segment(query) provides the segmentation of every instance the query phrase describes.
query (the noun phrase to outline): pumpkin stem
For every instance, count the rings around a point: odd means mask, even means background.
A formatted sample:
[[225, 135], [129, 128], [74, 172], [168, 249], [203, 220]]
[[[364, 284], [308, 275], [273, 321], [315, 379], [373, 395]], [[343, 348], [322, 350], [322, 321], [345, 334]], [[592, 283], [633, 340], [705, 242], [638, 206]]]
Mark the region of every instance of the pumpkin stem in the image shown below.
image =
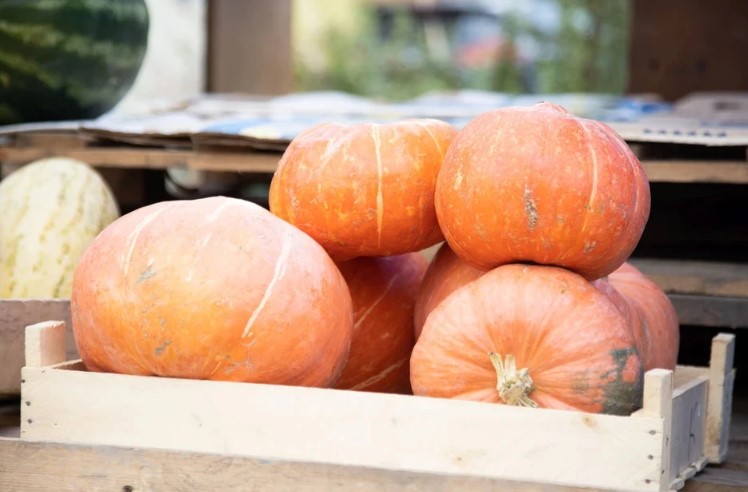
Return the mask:
[[505, 359], [495, 352], [492, 352], [488, 354], [497, 374], [497, 389], [500, 397], [504, 403], [511, 405], [536, 408], [537, 404], [528, 396], [534, 389], [534, 384], [527, 368], [517, 370], [514, 355], [507, 355]]

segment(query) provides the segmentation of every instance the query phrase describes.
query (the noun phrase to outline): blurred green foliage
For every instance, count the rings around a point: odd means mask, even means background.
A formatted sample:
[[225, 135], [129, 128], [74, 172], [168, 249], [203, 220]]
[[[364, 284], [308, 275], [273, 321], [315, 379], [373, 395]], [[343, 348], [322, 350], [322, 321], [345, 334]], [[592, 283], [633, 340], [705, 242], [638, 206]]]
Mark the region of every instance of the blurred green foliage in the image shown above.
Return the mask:
[[356, 15], [357, 34], [346, 34], [330, 28], [319, 41], [327, 62], [324, 69], [316, 69], [308, 65], [302, 57], [296, 57], [295, 73], [297, 90], [338, 90], [360, 95], [398, 100], [413, 97], [432, 90], [479, 89], [512, 93], [531, 92], [589, 92], [621, 94], [626, 86], [630, 0], [555, 0], [558, 24], [548, 31], [540, 28], [531, 17], [514, 10], [503, 17], [496, 34], [509, 46], [529, 40], [536, 48], [533, 60], [518, 62], [505, 47], [499, 50], [497, 60], [482, 68], [459, 67], [454, 61], [453, 54], [430, 49], [425, 31], [404, 8], [394, 8], [390, 35], [383, 40], [373, 8], [363, 2]]

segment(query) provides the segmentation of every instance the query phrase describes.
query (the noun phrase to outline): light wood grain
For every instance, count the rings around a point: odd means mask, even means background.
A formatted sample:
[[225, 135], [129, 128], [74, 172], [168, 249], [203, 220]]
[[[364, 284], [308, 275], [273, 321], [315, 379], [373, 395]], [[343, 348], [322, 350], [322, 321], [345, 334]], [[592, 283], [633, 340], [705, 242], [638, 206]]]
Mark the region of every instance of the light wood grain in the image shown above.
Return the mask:
[[6, 299], [0, 301], [0, 394], [19, 395], [21, 382], [21, 369], [25, 363], [25, 351], [24, 347], [25, 327], [40, 322], [50, 320], [62, 320], [66, 322], [65, 345], [65, 351], [67, 359], [76, 359], [78, 355], [70, 324], [70, 300], [18, 300]]
[[[632, 416], [595, 415], [576, 412], [512, 407], [477, 402], [313, 388], [148, 377], [86, 372], [78, 360], [40, 367], [25, 367], [21, 412], [21, 439], [82, 445], [113, 446], [252, 457], [324, 466], [365, 467], [387, 473], [443, 474], [453, 477], [468, 477], [615, 490], [664, 490], [681, 485], [705, 465], [704, 445], [712, 402], [713, 373], [724, 373], [729, 357], [730, 338], [715, 338], [711, 368], [678, 367], [675, 372], [655, 368], [645, 375], [643, 408]], [[60, 325], [42, 324], [29, 328], [29, 345], [42, 345], [45, 333], [50, 343], [63, 343], [53, 335]], [[726, 442], [725, 417], [712, 425], [719, 430], [711, 438]]]
[[720, 334], [713, 339], [711, 350], [710, 365], [710, 381], [707, 411], [706, 456], [713, 463], [722, 463], [727, 456], [732, 403], [733, 387], [735, 375], [734, 364], [735, 336], [731, 334]]
[[693, 474], [707, 463], [704, 457], [706, 426], [706, 405], [708, 394], [708, 377], [701, 376], [692, 381], [688, 388], [681, 388], [677, 395], [673, 395], [672, 403], [671, 436], [670, 477], [671, 483], [680, 477], [684, 479]]
[[42, 367], [61, 363], [66, 361], [65, 346], [65, 325], [64, 321], [44, 321], [46, 322], [37, 323], [26, 327], [25, 334], [25, 367]]
[[476, 477], [385, 470], [360, 467], [287, 461], [198, 453], [116, 447], [42, 443], [0, 438], [0, 490], [7, 492], [57, 492], [63, 490], [92, 492], [149, 491], [200, 491], [335, 492], [406, 492], [423, 491], [436, 492], [459, 491], [482, 492], [579, 492], [586, 489], [535, 483], [525, 483]]
[[26, 367], [24, 371], [23, 400], [31, 403], [23, 408], [21, 436], [25, 439], [86, 444], [99, 444], [231, 454], [412, 471], [481, 476], [522, 481], [545, 481], [566, 485], [601, 487], [617, 484], [641, 490], [657, 490], [660, 473], [660, 459], [648, 459], [649, 455], [661, 456], [662, 418], [631, 418], [501, 406], [483, 403], [335, 390], [129, 376]]
[[673, 371], [662, 369], [654, 369], [645, 373], [642, 418], [662, 419], [662, 431], [659, 435], [660, 440], [659, 453], [647, 455], [649, 460], [659, 465], [658, 473], [655, 480], [660, 490], [668, 490], [672, 478], [671, 473], [670, 452], [672, 426], [673, 392]]

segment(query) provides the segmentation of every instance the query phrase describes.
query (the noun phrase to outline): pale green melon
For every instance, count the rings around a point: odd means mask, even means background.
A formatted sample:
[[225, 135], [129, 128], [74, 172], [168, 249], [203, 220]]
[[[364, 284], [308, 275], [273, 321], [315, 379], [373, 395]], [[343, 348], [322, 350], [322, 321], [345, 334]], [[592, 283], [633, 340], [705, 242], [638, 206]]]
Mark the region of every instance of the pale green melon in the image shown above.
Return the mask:
[[85, 163], [67, 158], [49, 158], [33, 162], [13, 172], [0, 183], [0, 298], [66, 298], [70, 296], [73, 272], [82, 254], [96, 235], [119, 216], [119, 209], [112, 192], [100, 175]]

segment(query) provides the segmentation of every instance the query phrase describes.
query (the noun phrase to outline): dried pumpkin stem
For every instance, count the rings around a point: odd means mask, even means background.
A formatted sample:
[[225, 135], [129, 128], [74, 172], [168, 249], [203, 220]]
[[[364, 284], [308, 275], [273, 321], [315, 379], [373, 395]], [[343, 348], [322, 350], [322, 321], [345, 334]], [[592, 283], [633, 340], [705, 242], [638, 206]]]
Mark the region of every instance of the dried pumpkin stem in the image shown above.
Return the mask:
[[517, 369], [515, 359], [513, 355], [507, 355], [504, 360], [498, 353], [492, 352], [488, 354], [496, 371], [497, 377], [497, 389], [500, 397], [503, 402], [509, 405], [537, 408], [537, 404], [528, 396], [534, 389], [534, 384], [527, 368]]

